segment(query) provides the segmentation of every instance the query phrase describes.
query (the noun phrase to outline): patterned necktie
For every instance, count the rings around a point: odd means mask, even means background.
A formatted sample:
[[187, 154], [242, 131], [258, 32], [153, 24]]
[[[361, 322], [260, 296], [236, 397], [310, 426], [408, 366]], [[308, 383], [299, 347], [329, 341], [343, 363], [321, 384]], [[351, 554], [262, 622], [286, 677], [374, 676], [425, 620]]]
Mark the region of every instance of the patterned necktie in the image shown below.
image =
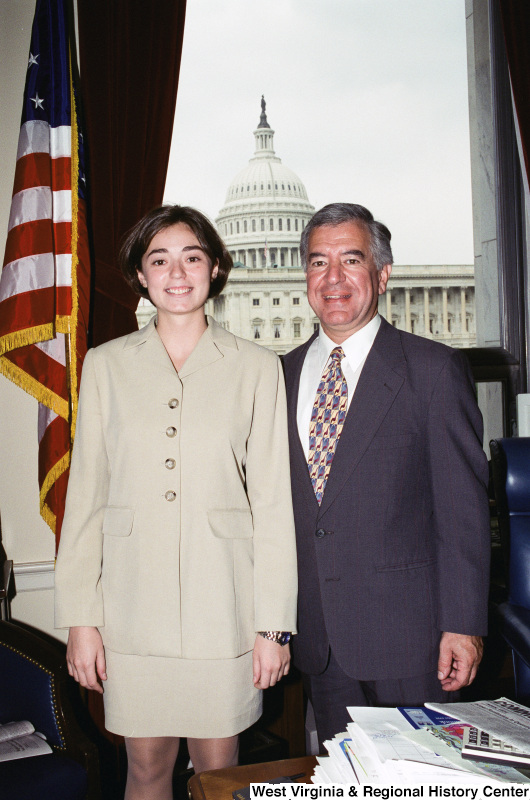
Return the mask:
[[341, 347], [335, 347], [330, 354], [330, 361], [323, 373], [318, 387], [310, 421], [308, 467], [317, 502], [321, 503], [334, 454], [342, 429], [347, 412], [348, 400], [348, 387], [341, 368], [341, 361], [345, 354]]

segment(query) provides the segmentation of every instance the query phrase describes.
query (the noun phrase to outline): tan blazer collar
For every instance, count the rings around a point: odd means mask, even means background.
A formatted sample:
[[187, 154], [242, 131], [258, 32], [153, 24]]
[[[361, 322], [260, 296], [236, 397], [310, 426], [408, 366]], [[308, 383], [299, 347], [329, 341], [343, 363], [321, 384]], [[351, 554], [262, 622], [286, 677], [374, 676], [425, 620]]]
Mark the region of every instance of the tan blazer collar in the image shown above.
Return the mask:
[[132, 348], [144, 343], [155, 334], [156, 336], [156, 315], [154, 315], [146, 326], [136, 331], [134, 331], [125, 338], [124, 349]]
[[[234, 335], [224, 329], [211, 317], [207, 316], [208, 327], [183, 366], [179, 372], [179, 377], [183, 378], [205, 367], [223, 357], [223, 348], [238, 349], [237, 341]], [[146, 343], [153, 344], [156, 350], [164, 353], [165, 357], [163, 360], [166, 367], [170, 366], [171, 362], [156, 331], [156, 314], [145, 327], [128, 335], [125, 340], [124, 349], [129, 349], [137, 347]]]
[[211, 317], [207, 316], [208, 327], [201, 337], [199, 341], [179, 372], [179, 376], [183, 378], [195, 372], [208, 366], [224, 356], [223, 352], [223, 348], [237, 349], [237, 342], [234, 336], [223, 328]]

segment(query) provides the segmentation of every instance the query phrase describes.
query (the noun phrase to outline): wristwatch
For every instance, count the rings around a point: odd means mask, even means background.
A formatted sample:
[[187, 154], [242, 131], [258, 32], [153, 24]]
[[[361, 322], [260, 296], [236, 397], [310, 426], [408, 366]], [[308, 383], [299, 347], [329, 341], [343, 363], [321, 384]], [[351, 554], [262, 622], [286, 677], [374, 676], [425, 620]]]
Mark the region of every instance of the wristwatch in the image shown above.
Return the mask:
[[287, 645], [291, 638], [291, 632], [267, 631], [258, 631], [259, 635], [282, 646]]

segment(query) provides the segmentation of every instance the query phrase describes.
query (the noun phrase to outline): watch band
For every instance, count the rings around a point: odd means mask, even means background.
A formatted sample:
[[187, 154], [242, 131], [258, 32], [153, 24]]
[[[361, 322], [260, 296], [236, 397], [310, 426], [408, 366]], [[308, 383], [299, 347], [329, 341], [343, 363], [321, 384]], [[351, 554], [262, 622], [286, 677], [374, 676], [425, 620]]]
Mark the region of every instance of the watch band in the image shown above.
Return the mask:
[[290, 640], [291, 636], [291, 632], [269, 631], [258, 631], [259, 635], [282, 646], [286, 645]]

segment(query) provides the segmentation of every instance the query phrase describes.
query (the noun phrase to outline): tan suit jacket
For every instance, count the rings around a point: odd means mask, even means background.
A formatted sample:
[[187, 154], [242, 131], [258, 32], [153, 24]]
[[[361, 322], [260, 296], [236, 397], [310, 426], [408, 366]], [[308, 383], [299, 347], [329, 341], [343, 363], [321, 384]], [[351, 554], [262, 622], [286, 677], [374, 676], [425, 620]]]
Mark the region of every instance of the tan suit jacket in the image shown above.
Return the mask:
[[84, 362], [78, 419], [65, 516], [56, 570], [56, 627], [99, 626], [105, 645], [116, 652], [197, 659], [234, 658], [253, 648], [256, 630], [295, 630], [297, 581], [294, 528], [290, 492], [285, 392], [279, 359], [273, 353], [230, 334], [208, 317], [209, 326], [178, 375], [152, 322], [143, 329], [89, 351]]

